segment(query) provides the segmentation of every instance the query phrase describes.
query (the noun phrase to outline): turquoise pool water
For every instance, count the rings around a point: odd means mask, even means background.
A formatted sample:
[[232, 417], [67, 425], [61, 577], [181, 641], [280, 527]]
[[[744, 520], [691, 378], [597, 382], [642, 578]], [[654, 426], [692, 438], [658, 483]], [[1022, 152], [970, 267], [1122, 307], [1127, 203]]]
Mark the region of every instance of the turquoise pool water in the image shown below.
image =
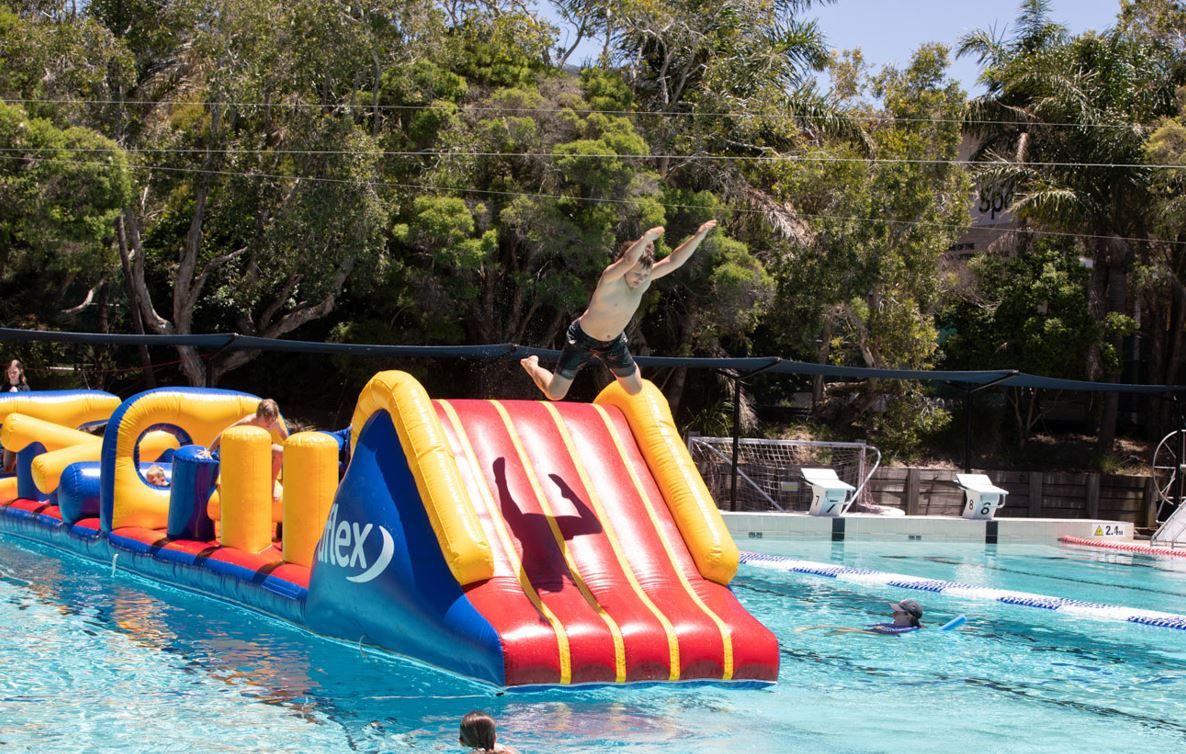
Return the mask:
[[[310, 636], [286, 624], [0, 535], [0, 749], [7, 751], [456, 751], [456, 721], [470, 709], [486, 709], [498, 717], [501, 735], [525, 754], [547, 752], [746, 752], [1171, 751], [1186, 747], [1186, 632], [1085, 619], [1044, 610], [743, 567], [734, 585], [740, 600], [777, 633], [782, 649], [780, 683], [771, 688], [666, 687], [547, 690], [505, 694], [411, 663]], [[742, 546], [799, 558], [1171, 612], [1186, 613], [1186, 573], [1181, 565], [1144, 556], [1057, 548], [863, 544], [817, 545], [750, 541]], [[887, 638], [798, 630], [818, 624], [858, 626], [884, 619], [886, 600], [919, 597], [933, 625], [960, 613], [970, 620], [961, 630]]]

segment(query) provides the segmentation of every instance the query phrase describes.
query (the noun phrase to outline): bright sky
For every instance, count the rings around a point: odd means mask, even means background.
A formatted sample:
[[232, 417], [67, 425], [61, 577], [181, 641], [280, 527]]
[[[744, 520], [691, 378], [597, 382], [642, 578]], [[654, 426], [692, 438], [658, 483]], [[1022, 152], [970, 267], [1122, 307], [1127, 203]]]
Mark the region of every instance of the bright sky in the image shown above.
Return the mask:
[[[903, 67], [921, 44], [938, 41], [947, 44], [953, 51], [961, 35], [977, 29], [996, 27], [998, 33], [1008, 29], [1018, 14], [1021, 0], [1000, 0], [993, 2], [974, 0], [838, 0], [834, 4], [818, 6], [806, 14], [817, 18], [830, 46], [840, 50], [861, 48], [865, 59], [875, 70], [887, 64]], [[1119, 0], [1052, 0], [1052, 17], [1075, 33], [1091, 30], [1102, 30], [1112, 26], [1119, 8]], [[975, 81], [978, 71], [974, 58], [953, 59], [951, 73], [971, 95], [982, 93]], [[594, 58], [601, 48], [598, 41], [585, 41], [569, 61], [578, 65], [584, 60]], [[550, 2], [537, 0], [537, 6], [555, 21]], [[561, 33], [561, 42], [565, 43], [565, 34]]]
[[[951, 49], [953, 58], [951, 73], [972, 96], [983, 91], [976, 83], [978, 69], [975, 58], [954, 59], [954, 52], [961, 36], [970, 31], [996, 28], [997, 34], [1010, 31], [1021, 6], [1020, 0], [989, 2], [963, 0], [838, 0], [833, 4], [816, 7], [808, 14], [816, 17], [830, 47], [841, 50], [861, 48], [866, 62], [876, 69], [888, 64], [903, 67], [921, 44], [941, 41]], [[1075, 34], [1090, 30], [1101, 31], [1113, 25], [1119, 9], [1119, 0], [1052, 0], [1052, 18]]]

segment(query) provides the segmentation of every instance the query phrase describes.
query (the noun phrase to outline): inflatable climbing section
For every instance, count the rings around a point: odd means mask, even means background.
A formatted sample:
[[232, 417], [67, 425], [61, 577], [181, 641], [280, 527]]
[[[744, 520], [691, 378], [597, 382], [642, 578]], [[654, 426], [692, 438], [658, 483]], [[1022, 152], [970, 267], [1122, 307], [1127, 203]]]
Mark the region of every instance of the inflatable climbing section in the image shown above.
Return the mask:
[[[774, 682], [779, 669], [774, 635], [744, 610], [729, 588], [740, 555], [675, 429], [665, 400], [652, 384], [636, 397], [611, 384], [593, 403], [431, 399], [410, 375], [386, 371], [372, 378], [360, 395], [349, 432], [295, 434], [285, 442], [282, 484], [271, 487], [269, 451], [275, 439], [262, 430], [223, 439], [220, 459], [201, 452], [221, 427], [254, 410], [259, 398], [226, 391], [166, 390], [142, 394], [114, 407], [108, 397], [88, 396], [101, 406], [67, 415], [34, 408], [36, 395], [7, 411], [0, 396], [0, 441], [19, 445], [19, 466], [58, 452], [58, 488], [0, 483], [0, 530], [25, 536], [285, 618], [325, 635], [367, 644], [499, 686], [680, 682]], [[98, 493], [62, 516], [61, 479], [73, 479], [68, 448], [74, 448]], [[141, 467], [152, 459], [170, 466], [171, 487], [148, 486]], [[101, 440], [78, 429], [106, 411], [109, 421]], [[35, 437], [51, 429], [21, 417], [38, 413], [61, 430], [46, 444]]]

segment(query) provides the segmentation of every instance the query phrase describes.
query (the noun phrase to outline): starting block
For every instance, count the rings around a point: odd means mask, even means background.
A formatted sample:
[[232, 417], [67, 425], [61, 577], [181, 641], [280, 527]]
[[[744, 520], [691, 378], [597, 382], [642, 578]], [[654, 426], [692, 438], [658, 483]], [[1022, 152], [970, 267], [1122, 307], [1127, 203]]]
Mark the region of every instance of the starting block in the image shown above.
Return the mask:
[[835, 517], [842, 516], [852, 502], [848, 496], [857, 488], [839, 479], [835, 471], [829, 468], [801, 468], [801, 474], [812, 489], [812, 497], [809, 513], [816, 516]]
[[998, 509], [1004, 507], [1007, 491], [992, 484], [987, 475], [981, 474], [957, 474], [954, 481], [964, 491], [965, 501], [962, 514], [965, 519], [986, 520], [991, 520]]

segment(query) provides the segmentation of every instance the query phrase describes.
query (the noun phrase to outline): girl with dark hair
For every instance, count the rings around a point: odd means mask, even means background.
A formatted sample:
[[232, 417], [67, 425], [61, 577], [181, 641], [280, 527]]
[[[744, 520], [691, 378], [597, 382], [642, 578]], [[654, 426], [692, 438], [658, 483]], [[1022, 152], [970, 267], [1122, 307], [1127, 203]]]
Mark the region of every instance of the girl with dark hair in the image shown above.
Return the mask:
[[12, 359], [6, 370], [6, 377], [0, 390], [0, 392], [22, 392], [30, 390], [25, 375], [22, 363], [16, 359]]
[[[14, 358], [7, 367], [5, 377], [0, 386], [0, 392], [6, 393], [13, 392], [24, 392], [29, 390], [22, 363]], [[16, 455], [5, 448], [2, 453], [2, 460], [0, 460], [0, 469], [5, 473], [10, 473], [15, 469]]]

